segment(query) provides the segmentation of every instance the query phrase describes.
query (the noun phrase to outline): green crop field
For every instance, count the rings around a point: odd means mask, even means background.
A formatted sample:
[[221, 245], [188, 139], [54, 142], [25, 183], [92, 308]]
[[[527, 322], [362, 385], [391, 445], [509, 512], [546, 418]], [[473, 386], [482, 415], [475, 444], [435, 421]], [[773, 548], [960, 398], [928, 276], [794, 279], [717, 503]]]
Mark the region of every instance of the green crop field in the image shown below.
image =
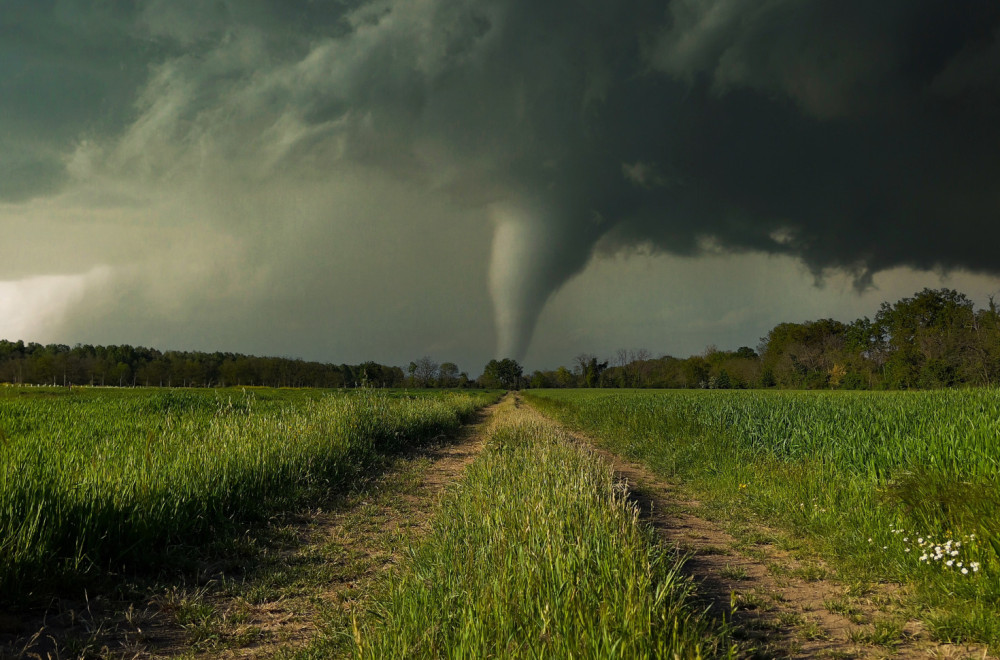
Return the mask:
[[397, 571], [385, 577], [378, 595], [359, 619], [345, 621], [292, 658], [310, 660], [349, 654], [356, 658], [686, 658], [734, 657], [724, 626], [707, 616], [691, 597], [693, 584], [680, 574], [680, 562], [639, 519], [639, 514], [607, 463], [573, 442], [553, 423], [519, 408], [508, 398], [485, 431], [486, 448], [469, 467], [463, 479], [446, 493], [430, 532]]
[[722, 515], [750, 517], [809, 540], [849, 576], [874, 581], [891, 580], [913, 585], [919, 594], [922, 619], [940, 639], [1000, 642], [1000, 394], [995, 389], [889, 393], [726, 391], [545, 391], [528, 392], [527, 399], [545, 412], [594, 436], [605, 447], [684, 483]]
[[469, 414], [499, 396], [491, 393], [407, 393], [370, 390], [334, 393], [312, 390], [113, 390], [1, 387], [0, 392], [0, 593], [9, 602], [43, 593], [57, 581], [64, 585], [105, 573], [155, 563], [177, 546], [196, 544], [219, 535], [235, 522], [246, 522], [296, 504], [318, 490], [342, 489], [354, 476], [380, 462], [388, 453], [456, 429]]

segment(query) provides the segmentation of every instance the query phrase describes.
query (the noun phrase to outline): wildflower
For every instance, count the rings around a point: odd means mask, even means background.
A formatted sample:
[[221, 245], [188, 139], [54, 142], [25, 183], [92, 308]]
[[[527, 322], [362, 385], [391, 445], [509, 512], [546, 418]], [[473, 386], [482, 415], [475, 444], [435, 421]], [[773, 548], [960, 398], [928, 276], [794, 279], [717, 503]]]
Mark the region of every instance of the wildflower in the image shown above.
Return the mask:
[[968, 569], [966, 568], [962, 568], [961, 571], [962, 574], [968, 574]]
[[910, 548], [909, 547], [905, 547], [904, 550], [904, 552], [908, 553], [910, 552]]
[[954, 564], [954, 560], [949, 560], [944, 564], [949, 567], [950, 567]]
[[919, 559], [919, 560], [923, 562], [927, 561], [928, 557], [929, 556], [925, 553], [926, 554], [921, 555]]
[[868, 543], [873, 543], [873, 539], [872, 538], [868, 538]]
[[922, 544], [921, 545], [925, 542], [924, 541], [923, 537], [919, 537], [918, 540], [917, 538], [918, 544]]

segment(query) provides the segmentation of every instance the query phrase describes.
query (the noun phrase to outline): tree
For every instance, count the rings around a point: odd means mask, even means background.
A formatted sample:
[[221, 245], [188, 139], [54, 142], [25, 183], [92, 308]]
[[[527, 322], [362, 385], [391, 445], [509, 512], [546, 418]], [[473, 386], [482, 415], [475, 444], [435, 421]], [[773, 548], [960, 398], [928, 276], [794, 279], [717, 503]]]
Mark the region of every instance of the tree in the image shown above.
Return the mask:
[[576, 378], [565, 366], [561, 366], [556, 369], [554, 379], [555, 377], [556, 387], [567, 388], [576, 386]]
[[722, 369], [717, 377], [715, 381], [715, 389], [729, 389], [732, 387], [731, 380], [728, 373], [725, 369]]
[[629, 361], [626, 367], [626, 376], [629, 386], [634, 387], [641, 387], [645, 385], [648, 377], [649, 367], [648, 363], [651, 358], [650, 352], [644, 348], [629, 351]]
[[581, 353], [575, 356], [573, 372], [577, 375], [582, 383], [586, 381], [586, 374], [588, 366], [592, 360], [596, 360], [596, 356], [586, 353]]
[[414, 372], [414, 376], [420, 387], [431, 387], [437, 379], [439, 371], [439, 365], [428, 356], [424, 356], [415, 362], [416, 368]]
[[485, 365], [483, 373], [479, 378], [478, 381], [481, 386], [490, 389], [496, 389], [500, 387], [499, 372], [499, 361], [495, 359], [492, 359]]
[[598, 362], [596, 357], [591, 356], [590, 360], [587, 364], [584, 376], [584, 381], [587, 388], [603, 387], [603, 376], [604, 372], [608, 367], [608, 361]]
[[551, 386], [545, 372], [537, 370], [532, 373], [529, 384], [531, 388], [546, 388]]
[[888, 353], [883, 372], [886, 383], [895, 388], [952, 386], [958, 383], [962, 365], [975, 351], [975, 315], [972, 302], [963, 294], [951, 289], [925, 289], [910, 298], [903, 298], [892, 305], [884, 302], [875, 318], [873, 326], [877, 344]]
[[458, 386], [459, 368], [455, 363], [449, 362], [445, 362], [440, 365], [439, 372], [439, 379], [438, 383], [439, 387], [448, 388]]
[[485, 367], [483, 375], [481, 376], [480, 381], [485, 387], [493, 388], [516, 389], [520, 388], [523, 371], [522, 366], [516, 361], [510, 358], [505, 358], [501, 360], [492, 359]]

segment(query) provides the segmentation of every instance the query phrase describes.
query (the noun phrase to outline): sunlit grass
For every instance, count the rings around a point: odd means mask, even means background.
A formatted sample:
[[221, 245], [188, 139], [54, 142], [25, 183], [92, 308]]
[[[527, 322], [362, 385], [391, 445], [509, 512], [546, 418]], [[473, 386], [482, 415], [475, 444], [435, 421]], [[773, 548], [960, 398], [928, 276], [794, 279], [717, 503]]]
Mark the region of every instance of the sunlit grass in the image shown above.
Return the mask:
[[[678, 572], [679, 564], [638, 521], [638, 512], [605, 463], [568, 441], [555, 428], [510, 407], [489, 428], [487, 449], [468, 469], [463, 481], [446, 495], [428, 538], [412, 553], [398, 573], [386, 580], [383, 593], [352, 625], [353, 653], [362, 658], [419, 657], [686, 658], [725, 656], [730, 652], [722, 637], [689, 601], [691, 586]], [[325, 657], [327, 647], [320, 641], [299, 657]]]
[[9, 600], [43, 591], [55, 581], [65, 584], [81, 577], [153, 563], [173, 546], [210, 540], [235, 522], [252, 520], [300, 501], [314, 491], [341, 488], [387, 453], [455, 429], [476, 408], [497, 397], [490, 394], [439, 394], [412, 396], [377, 391], [273, 394], [237, 391], [123, 391], [111, 392], [43, 390], [6, 390], [0, 398], [0, 593]]
[[735, 517], [746, 511], [807, 539], [849, 575], [874, 581], [889, 580], [916, 584], [938, 637], [957, 641], [978, 640], [1000, 645], [1000, 489], [1000, 394], [995, 390], [874, 393], [756, 392], [615, 392], [531, 391], [526, 397], [537, 407], [592, 434], [607, 448], [645, 463], [663, 475], [682, 479], [713, 509]]

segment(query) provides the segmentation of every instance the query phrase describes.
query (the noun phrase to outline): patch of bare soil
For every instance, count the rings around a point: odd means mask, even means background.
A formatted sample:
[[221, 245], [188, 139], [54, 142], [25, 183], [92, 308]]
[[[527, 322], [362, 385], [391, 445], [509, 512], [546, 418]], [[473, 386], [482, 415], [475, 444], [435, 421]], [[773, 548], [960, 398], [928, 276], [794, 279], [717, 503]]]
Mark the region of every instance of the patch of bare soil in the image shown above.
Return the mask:
[[201, 566], [189, 583], [140, 587], [127, 599], [97, 596], [82, 600], [54, 599], [45, 612], [0, 613], [0, 658], [51, 660], [75, 658], [163, 658], [179, 656], [197, 658], [272, 658], [277, 652], [304, 645], [315, 635], [324, 621], [357, 605], [371, 581], [391, 567], [424, 531], [446, 485], [455, 482], [483, 447], [483, 428], [493, 413], [495, 405], [481, 411], [453, 437], [440, 439], [438, 444], [418, 449], [396, 460], [391, 468], [323, 510], [317, 509], [277, 518], [266, 530], [251, 532], [222, 563]]
[[642, 466], [600, 448], [585, 435], [566, 429], [571, 436], [604, 458], [627, 484], [644, 520], [671, 546], [687, 557], [684, 570], [696, 581], [699, 597], [714, 615], [731, 623], [741, 656], [757, 658], [990, 658], [984, 647], [944, 644], [931, 641], [919, 622], [906, 615], [900, 586], [878, 585], [859, 594], [835, 579], [834, 571], [821, 560], [777, 547], [781, 534], [761, 524], [731, 534], [719, 523], [699, 514], [703, 505], [684, 496], [680, 489]]

